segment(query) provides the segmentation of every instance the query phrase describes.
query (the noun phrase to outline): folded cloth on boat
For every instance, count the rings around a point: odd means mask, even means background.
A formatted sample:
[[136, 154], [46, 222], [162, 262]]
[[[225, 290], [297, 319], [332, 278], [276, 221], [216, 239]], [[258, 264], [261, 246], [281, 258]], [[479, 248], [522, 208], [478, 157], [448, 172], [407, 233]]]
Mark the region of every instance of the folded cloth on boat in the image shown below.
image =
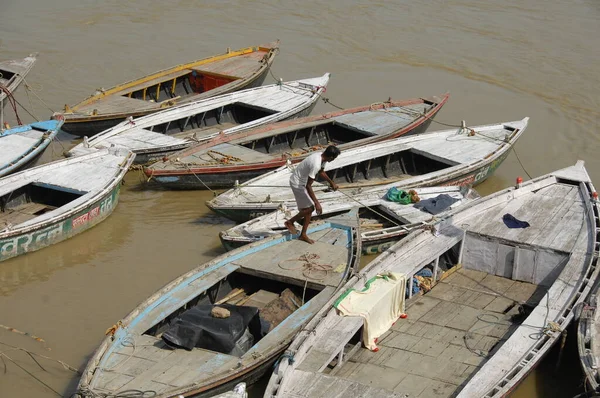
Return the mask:
[[434, 215], [438, 214], [445, 210], [453, 204], [459, 200], [447, 194], [441, 194], [433, 198], [422, 200], [414, 205], [415, 208], [420, 209]]
[[363, 343], [369, 350], [377, 350], [376, 339], [386, 332], [398, 319], [405, 309], [405, 303], [406, 275], [398, 273], [387, 273], [374, 277], [367, 281], [364, 288], [360, 291], [351, 289], [344, 293], [333, 305], [345, 316], [359, 316], [364, 319], [363, 334]]
[[529, 222], [519, 220], [517, 219], [512, 215], [508, 213], [507, 212], [504, 216], [503, 214], [503, 220], [505, 224], [508, 228], [526, 228], [530, 226]]
[[247, 328], [256, 342], [262, 337], [260, 321], [257, 308], [224, 304], [218, 305], [230, 311], [230, 316], [226, 318], [215, 318], [210, 314], [215, 305], [198, 305], [184, 312], [172, 321], [168, 330], [163, 333], [162, 338], [166, 344], [191, 350], [195, 347], [204, 348], [223, 353], [230, 353], [236, 347], [236, 343], [244, 334]]

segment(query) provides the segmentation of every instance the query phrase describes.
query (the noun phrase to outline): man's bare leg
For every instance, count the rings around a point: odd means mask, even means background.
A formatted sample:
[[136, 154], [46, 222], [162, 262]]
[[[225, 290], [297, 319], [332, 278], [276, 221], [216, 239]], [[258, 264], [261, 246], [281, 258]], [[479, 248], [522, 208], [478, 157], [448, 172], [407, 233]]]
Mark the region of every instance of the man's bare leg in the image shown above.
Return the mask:
[[312, 208], [308, 209], [303, 209], [305, 210], [309, 210], [305, 216], [301, 233], [298, 239], [306, 242], [310, 244], [314, 244], [314, 241], [307, 236], [307, 230], [310, 223], [312, 211]]
[[294, 235], [297, 234], [297, 230], [295, 227], [293, 222], [290, 221], [292, 220], [288, 220], [284, 222], [285, 227], [287, 228], [290, 233]]

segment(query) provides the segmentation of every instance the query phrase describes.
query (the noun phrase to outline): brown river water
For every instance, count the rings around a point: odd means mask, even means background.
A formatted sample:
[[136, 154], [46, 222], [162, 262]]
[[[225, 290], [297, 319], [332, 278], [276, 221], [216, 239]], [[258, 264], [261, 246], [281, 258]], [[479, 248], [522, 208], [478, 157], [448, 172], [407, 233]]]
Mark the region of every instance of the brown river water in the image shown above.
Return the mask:
[[[517, 176], [537, 176], [584, 160], [596, 185], [600, 185], [600, 93], [600, 1], [594, 0], [551, 2], [528, 0], [435, 0], [424, 2], [330, 0], [324, 1], [218, 1], [162, 0], [97, 1], [89, 0], [2, 0], [0, 8], [0, 59], [21, 58], [32, 52], [40, 52], [39, 60], [27, 79], [31, 90], [20, 87], [15, 96], [37, 119], [45, 119], [66, 104], [75, 104], [95, 91], [166, 67], [233, 49], [281, 39], [281, 50], [272, 69], [275, 76], [288, 80], [333, 73], [326, 95], [339, 107], [359, 106], [392, 98], [400, 99], [451, 92], [451, 97], [436, 120], [454, 124], [464, 120], [471, 125], [515, 120], [531, 116], [529, 128], [514, 148], [523, 165], [512, 152], [493, 177], [478, 188], [483, 195], [512, 184]], [[0, 328], [0, 341], [56, 358], [81, 369], [104, 336], [104, 331], [165, 283], [222, 252], [217, 233], [231, 225], [212, 217], [204, 203], [213, 196], [210, 192], [174, 192], [141, 190], [139, 173], [130, 172], [115, 212], [100, 225], [70, 240], [0, 264], [0, 323], [43, 338], [45, 343]], [[70, 396], [78, 378], [57, 364], [42, 359], [43, 370], [22, 351], [4, 351], [13, 361], [0, 362], [0, 397], [37, 397]], [[556, 348], [512, 396], [516, 397], [572, 397], [581, 391], [581, 376], [571, 329], [559, 368]], [[79, 141], [63, 132], [39, 162], [48, 162]], [[331, 106], [320, 102], [313, 114], [334, 110]], [[26, 123], [35, 120], [21, 109], [20, 115]], [[259, 388], [253, 388], [252, 396], [261, 396]], [[429, 130], [445, 128], [434, 122]], [[12, 126], [15, 115], [6, 115]]]

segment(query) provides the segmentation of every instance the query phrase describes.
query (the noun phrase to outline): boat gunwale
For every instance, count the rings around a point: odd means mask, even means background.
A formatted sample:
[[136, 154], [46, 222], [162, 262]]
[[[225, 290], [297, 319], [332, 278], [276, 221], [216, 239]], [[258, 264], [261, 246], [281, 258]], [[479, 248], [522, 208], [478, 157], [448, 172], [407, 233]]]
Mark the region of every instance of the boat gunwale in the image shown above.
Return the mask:
[[[127, 328], [138, 323], [144, 315], [145, 311], [161, 304], [161, 298], [173, 291], [186, 282], [190, 283], [214, 272], [224, 266], [232, 264], [234, 260], [226, 260], [248, 251], [247, 255], [252, 254], [252, 250], [263, 245], [267, 248], [293, 239], [291, 235], [278, 234], [261, 241], [258, 241], [222, 254], [177, 277], [160, 288], [139, 304], [116, 324], [120, 326], [113, 335], [107, 335], [89, 359], [86, 364], [77, 387], [78, 391], [84, 389], [93, 388], [94, 377], [96, 373], [108, 360], [117, 344], [129, 334]], [[241, 357], [239, 361], [250, 360], [247, 364], [241, 368], [232, 369], [229, 373], [219, 379], [207, 382], [202, 385], [192, 384], [161, 394], [161, 395], [176, 396], [180, 394], [187, 394], [193, 391], [199, 392], [209, 390], [248, 373], [262, 364], [271, 360], [284, 349], [279, 345], [273, 345], [270, 349], [255, 356]], [[327, 228], [344, 229], [352, 240], [352, 246], [348, 250], [348, 266], [356, 266], [360, 259], [360, 240], [356, 238], [357, 228], [333, 222], [320, 221], [310, 226], [309, 233], [313, 233]], [[300, 309], [310, 305], [311, 300], [304, 304]], [[295, 334], [289, 336], [289, 343], [294, 339]], [[197, 292], [196, 297], [207, 291]], [[315, 314], [321, 309], [315, 309]], [[354, 252], [358, 249], [358, 254]]]
[[[46, 133], [51, 133], [44, 138], [44, 132], [35, 144], [31, 145], [27, 151], [21, 154], [16, 158], [3, 165], [0, 165], [0, 178], [6, 176], [23, 167], [43, 153], [57, 135], [63, 123], [62, 119], [56, 121], [56, 127], [46, 131]], [[0, 135], [0, 147], [1, 145], [1, 138], [29, 131], [34, 130], [31, 126], [29, 130], [17, 131], [22, 127], [27, 127], [38, 123], [37, 122], [4, 131]]]
[[[588, 209], [583, 225], [590, 224], [588, 231], [589, 238], [587, 248], [592, 247], [593, 253], [586, 252], [587, 258], [582, 277], [578, 280], [553, 320], [564, 318], [560, 323], [560, 330], [551, 332], [551, 336], [546, 335], [532, 344], [523, 354], [519, 360], [513, 361], [514, 365], [504, 373], [505, 376], [512, 375], [510, 382], [503, 378], [497, 380], [494, 386], [488, 390], [485, 397], [505, 397], [513, 391], [520, 382], [530, 373], [561, 335], [574, 316], [577, 308], [588, 295], [592, 287], [592, 282], [597, 279], [600, 269], [598, 265], [594, 265], [594, 259], [598, 258], [598, 251], [595, 232], [598, 227], [597, 217], [600, 213], [600, 203], [590, 199], [595, 189], [588, 175], [587, 181], [573, 178], [569, 180], [576, 182]], [[478, 207], [484, 207], [473, 214], [480, 213], [494, 204], [485, 203], [499, 199], [503, 196], [512, 194], [512, 199], [519, 196], [523, 191], [531, 192], [569, 178], [558, 175], [561, 170], [554, 172], [532, 179], [524, 183], [519, 187], [510, 187], [487, 196], [476, 199], [452, 211], [437, 222], [437, 224], [452, 223], [452, 218], [455, 213]], [[310, 338], [317, 333], [311, 333], [331, 312], [335, 312], [335, 308], [331, 308], [331, 302], [323, 307], [322, 311], [313, 318], [298, 335], [288, 350], [296, 355], [303, 346], [308, 345]], [[264, 397], [277, 397], [289, 368], [292, 373], [295, 366], [283, 360], [271, 375]], [[362, 270], [365, 274], [371, 270], [384, 259], [396, 252], [397, 243]], [[409, 239], [414, 238], [425, 232], [421, 230], [410, 234], [401, 242], [405, 242]], [[344, 288], [350, 288], [360, 280], [355, 275], [356, 281], [349, 280]], [[564, 268], [544, 295], [548, 295], [553, 285], [567, 269]], [[533, 350], [537, 350], [529, 360], [525, 360], [527, 356], [531, 355]], [[543, 345], [537, 349], [540, 341], [545, 339]], [[306, 347], [303, 354], [309, 351], [312, 347]], [[457, 393], [461, 396], [464, 387]], [[578, 161], [576, 167], [584, 162]], [[589, 233], [590, 227], [594, 233]], [[520, 365], [521, 369], [515, 372]], [[570, 251], [571, 255], [576, 252]]]
[[[303, 128], [302, 124], [314, 124], [318, 125], [329, 123], [329, 119], [343, 115], [366, 111], [370, 109], [384, 109], [388, 107], [414, 105], [428, 101], [435, 104], [426, 114], [415, 117], [411, 123], [388, 135], [365, 137], [355, 141], [343, 143], [337, 146], [344, 150], [352, 149], [364, 145], [385, 141], [394, 137], [403, 135], [434, 118], [449, 98], [450, 94], [446, 93], [438, 97], [426, 97], [378, 103], [365, 106], [356, 107], [327, 113], [290, 120], [281, 121], [264, 126], [257, 127], [231, 135], [222, 137], [218, 136], [211, 140], [189, 148], [183, 152], [170, 155], [168, 160], [188, 155], [199, 149], [208, 149], [216, 145], [233, 141], [248, 139], [255, 135], [279, 129], [286, 129], [281, 134], [288, 134], [288, 129]], [[284, 158], [282, 153], [281, 158], [273, 155], [271, 160], [264, 162], [246, 162], [242, 165], [227, 165], [192, 167], [188, 169], [167, 169], [157, 170], [154, 164], [144, 168], [144, 173], [148, 176], [200, 174], [208, 174], [231, 173], [282, 167], [287, 162], [288, 158]], [[306, 154], [289, 158], [292, 163], [298, 163], [311, 154], [311, 152]], [[271, 136], [261, 137], [266, 138]]]
[[[252, 46], [199, 59], [186, 63], [173, 66], [151, 73], [140, 78], [130, 80], [116, 85], [97, 94], [93, 94], [87, 98], [70, 107], [71, 112], [57, 112], [56, 115], [60, 114], [65, 115], [77, 115], [76, 110], [81, 107], [89, 105], [106, 97], [124, 92], [134, 86], [142, 84], [170, 73], [178, 72], [198, 66], [257, 52], [265, 52], [269, 59], [259, 69], [246, 79], [235, 79], [243, 82], [252, 81], [266, 69], [270, 68], [279, 49], [279, 40], [264, 45]], [[117, 118], [123, 115], [126, 117], [133, 113], [123, 112], [107, 114], [96, 115], [103, 118], [92, 117], [88, 120], [73, 119], [73, 121], [79, 123]], [[72, 120], [68, 118], [67, 123], [71, 123]], [[196, 93], [200, 95], [204, 93]], [[146, 112], [141, 113], [146, 115]], [[84, 114], [81, 115], [89, 116]]]
[[[97, 149], [106, 140], [126, 132], [133, 127], [144, 129], [148, 126], [152, 126], [181, 119], [188, 114], [192, 116], [200, 113], [207, 112], [229, 105], [244, 102], [238, 97], [259, 90], [275, 88], [278, 84], [266, 85], [224, 94], [178, 105], [148, 114], [138, 119], [129, 120], [127, 119], [89, 138], [88, 143], [89, 149]], [[313, 85], [317, 90], [304, 89], [312, 94], [300, 105], [288, 110], [279, 112], [224, 130], [224, 135], [229, 130], [240, 131], [252, 128], [252, 125], [241, 127], [246, 125], [256, 123], [259, 119], [264, 121], [260, 123], [269, 123], [268, 118], [281, 119], [310, 108], [314, 105], [324, 90], [324, 86]], [[305, 80], [318, 79], [325, 80], [325, 87], [329, 83], [330, 74], [326, 73], [320, 77], [296, 80], [283, 83], [291, 86], [295, 89], [301, 90]], [[67, 156], [71, 156], [80, 148], [85, 144], [81, 143], [67, 151]], [[206, 137], [200, 141], [203, 142], [221, 134], [217, 133]], [[153, 149], [166, 148], [166, 146], [158, 146]], [[188, 145], [193, 146], [193, 142]], [[141, 153], [138, 149], [137, 153]]]
[[[119, 165], [119, 170], [110, 181], [107, 182], [102, 188], [98, 188], [95, 192], [91, 191], [80, 197], [81, 198], [93, 192], [87, 199], [74, 207], [54, 215], [52, 217], [21, 227], [17, 224], [14, 228], [0, 232], [0, 239], [4, 239], [9, 238], [34, 231], [65, 220], [81, 211], [85, 209], [92, 203], [100, 200], [114, 189], [114, 187], [121, 183], [123, 178], [134, 160], [135, 154], [130, 152], [122, 155], [123, 159]], [[59, 160], [54, 162], [43, 164], [2, 178], [16, 179], [21, 177], [20, 173], [25, 173], [33, 171], [40, 171], [50, 165], [55, 166], [59, 166], [64, 162], [68, 162], [77, 163], [86, 161], [89, 158], [104, 156], [111, 153], [109, 150], [100, 150], [100, 151], [77, 157]], [[24, 186], [34, 182], [32, 178]], [[70, 203], [66, 204], [54, 210], [57, 210], [70, 204]], [[86, 157], [86, 159], [81, 158]]]
[[[513, 131], [512, 135], [509, 141], [503, 143], [487, 155], [470, 163], [454, 165], [442, 170], [429, 173], [417, 176], [404, 180], [398, 180], [403, 189], [449, 185], [454, 185], [454, 182], [480, 169], [482, 169], [504, 156], [508, 156], [509, 152], [527, 128], [528, 122], [527, 118], [523, 118], [524, 126]], [[280, 206], [292, 203], [291, 199], [271, 202], [232, 202], [228, 200], [234, 189], [243, 188], [246, 186], [251, 186], [251, 183], [283, 170], [287, 166], [282, 167], [264, 174], [239, 185], [239, 187], [233, 188], [206, 202], [206, 206], [215, 212], [219, 211], [240, 210], [253, 210], [260, 211], [275, 210]], [[497, 123], [498, 127], [507, 123]], [[405, 184], [401, 181], [407, 181], [410, 183]], [[379, 188], [374, 188], [369, 191], [375, 190]]]
[[[14, 72], [7, 69], [10, 72], [14, 74], [8, 82], [6, 86], [11, 93], [14, 93], [30, 72], [33, 68], [37, 62], [37, 58], [39, 54], [37, 53], [32, 53], [26, 57], [12, 60], [0, 61], [0, 69], [3, 64], [12, 62], [17, 61], [22, 62], [27, 65], [20, 67], [21, 70]], [[0, 102], [3, 102], [6, 98], [6, 94], [2, 91], [0, 94]]]

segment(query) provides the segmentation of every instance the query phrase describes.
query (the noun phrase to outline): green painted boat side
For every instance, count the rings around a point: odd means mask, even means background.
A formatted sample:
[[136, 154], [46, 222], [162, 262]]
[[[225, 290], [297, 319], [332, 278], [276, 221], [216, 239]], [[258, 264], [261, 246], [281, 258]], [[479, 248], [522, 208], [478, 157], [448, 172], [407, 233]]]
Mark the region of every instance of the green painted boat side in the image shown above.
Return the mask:
[[108, 217], [112, 213], [118, 202], [120, 191], [121, 183], [117, 183], [108, 194], [93, 202], [77, 213], [55, 222], [50, 225], [42, 227], [26, 233], [20, 233], [0, 240], [0, 261], [4, 261], [11, 258], [47, 247], [65, 240], [75, 235], [85, 231], [96, 225]]

